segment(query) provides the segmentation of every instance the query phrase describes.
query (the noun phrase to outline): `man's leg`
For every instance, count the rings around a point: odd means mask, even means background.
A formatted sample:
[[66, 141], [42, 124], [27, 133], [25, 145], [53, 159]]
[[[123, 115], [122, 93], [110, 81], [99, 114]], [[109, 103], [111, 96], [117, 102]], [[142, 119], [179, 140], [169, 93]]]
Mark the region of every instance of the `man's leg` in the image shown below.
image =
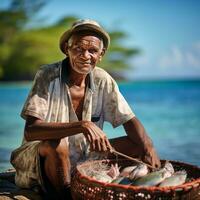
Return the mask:
[[63, 199], [67, 197], [68, 197], [66, 192], [69, 190], [70, 182], [70, 168], [69, 151], [68, 146], [65, 139], [60, 139], [62, 140], [54, 140], [46, 141], [42, 142], [39, 148], [39, 151], [40, 155], [44, 161], [43, 170], [48, 180], [55, 189], [60, 197], [58, 198]]

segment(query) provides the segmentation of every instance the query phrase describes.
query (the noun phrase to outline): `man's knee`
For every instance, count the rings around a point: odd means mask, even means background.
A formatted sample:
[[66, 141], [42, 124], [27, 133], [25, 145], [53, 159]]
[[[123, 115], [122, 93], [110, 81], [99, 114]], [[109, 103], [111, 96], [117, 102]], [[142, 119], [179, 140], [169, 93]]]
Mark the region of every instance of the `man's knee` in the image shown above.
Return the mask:
[[69, 156], [69, 152], [67, 142], [66, 143], [65, 139], [60, 139], [62, 140], [50, 140], [42, 141], [39, 147], [39, 152], [42, 157], [53, 156], [60, 157], [64, 157]]

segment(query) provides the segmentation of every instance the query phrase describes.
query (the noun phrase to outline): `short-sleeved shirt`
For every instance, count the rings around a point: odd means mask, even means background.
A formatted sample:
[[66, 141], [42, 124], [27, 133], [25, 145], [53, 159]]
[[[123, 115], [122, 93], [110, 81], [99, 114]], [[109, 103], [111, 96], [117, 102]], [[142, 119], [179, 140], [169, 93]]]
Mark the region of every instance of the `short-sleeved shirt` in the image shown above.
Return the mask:
[[[36, 74], [32, 88], [22, 110], [21, 115], [25, 120], [28, 116], [33, 116], [47, 122], [73, 122], [78, 121], [78, 119], [73, 108], [68, 84], [69, 70], [69, 61], [67, 58], [62, 61], [47, 65], [42, 66]], [[87, 84], [82, 115], [82, 120], [93, 121], [96, 125], [102, 129], [104, 121], [110, 122], [115, 127], [123, 124], [135, 116], [125, 99], [121, 94], [117, 85], [113, 78], [104, 70], [98, 67], [96, 67], [88, 74], [89, 84]], [[66, 138], [70, 151], [70, 158], [72, 166], [89, 155], [89, 146], [85, 138], [82, 133], [72, 136]], [[23, 143], [26, 143], [25, 139]]]

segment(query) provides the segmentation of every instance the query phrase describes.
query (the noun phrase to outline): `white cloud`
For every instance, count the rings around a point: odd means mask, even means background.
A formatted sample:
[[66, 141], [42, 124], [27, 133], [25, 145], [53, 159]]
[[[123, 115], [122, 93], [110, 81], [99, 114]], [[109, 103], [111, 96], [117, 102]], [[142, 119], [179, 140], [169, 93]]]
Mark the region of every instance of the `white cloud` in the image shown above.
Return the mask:
[[193, 44], [193, 48], [199, 51], [200, 54], [200, 41], [197, 42]]
[[186, 56], [185, 54], [186, 58], [186, 59], [191, 66], [194, 67], [200, 67], [200, 58], [196, 56], [190, 52], [186, 52]]
[[173, 66], [179, 67], [183, 64], [184, 60], [184, 54], [178, 47], [174, 46], [175, 47], [172, 47], [169, 53], [161, 57], [158, 63], [159, 63], [159, 66], [163, 67], [161, 68], [166, 68], [170, 66], [171, 68], [171, 66], [175, 67]]
[[185, 48], [184, 49], [176, 46], [173, 46], [168, 53], [162, 56], [160, 57], [162, 58], [158, 59], [158, 66], [159, 66], [163, 68], [200, 68], [200, 43], [199, 41]]
[[181, 78], [190, 77], [200, 77], [200, 41], [196, 42], [187, 46], [179, 46], [175, 45], [170, 48], [169, 51], [162, 55], [156, 54], [158, 55], [142, 55], [138, 57], [133, 59], [133, 62], [135, 67], [133, 76], [138, 78], [143, 77], [143, 78], [150, 77], [159, 77], [157, 78], [166, 77], [183, 77]]
[[172, 48], [172, 52], [173, 58], [175, 63], [179, 65], [182, 64], [183, 58], [183, 54], [179, 48], [175, 47]]

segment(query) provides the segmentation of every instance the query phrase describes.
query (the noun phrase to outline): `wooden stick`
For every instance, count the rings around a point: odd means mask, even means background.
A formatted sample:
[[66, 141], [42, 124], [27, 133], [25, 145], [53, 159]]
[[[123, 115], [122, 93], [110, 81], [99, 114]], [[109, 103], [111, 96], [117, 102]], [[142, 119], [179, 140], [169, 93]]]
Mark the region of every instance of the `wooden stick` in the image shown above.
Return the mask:
[[142, 162], [142, 161], [135, 158], [133, 158], [122, 153], [117, 151], [114, 149], [113, 148], [111, 152], [115, 154], [119, 155], [130, 160], [135, 161], [135, 162], [144, 164], [148, 166], [149, 168], [154, 169], [156, 168], [154, 167], [153, 167], [150, 165], [146, 163]]

